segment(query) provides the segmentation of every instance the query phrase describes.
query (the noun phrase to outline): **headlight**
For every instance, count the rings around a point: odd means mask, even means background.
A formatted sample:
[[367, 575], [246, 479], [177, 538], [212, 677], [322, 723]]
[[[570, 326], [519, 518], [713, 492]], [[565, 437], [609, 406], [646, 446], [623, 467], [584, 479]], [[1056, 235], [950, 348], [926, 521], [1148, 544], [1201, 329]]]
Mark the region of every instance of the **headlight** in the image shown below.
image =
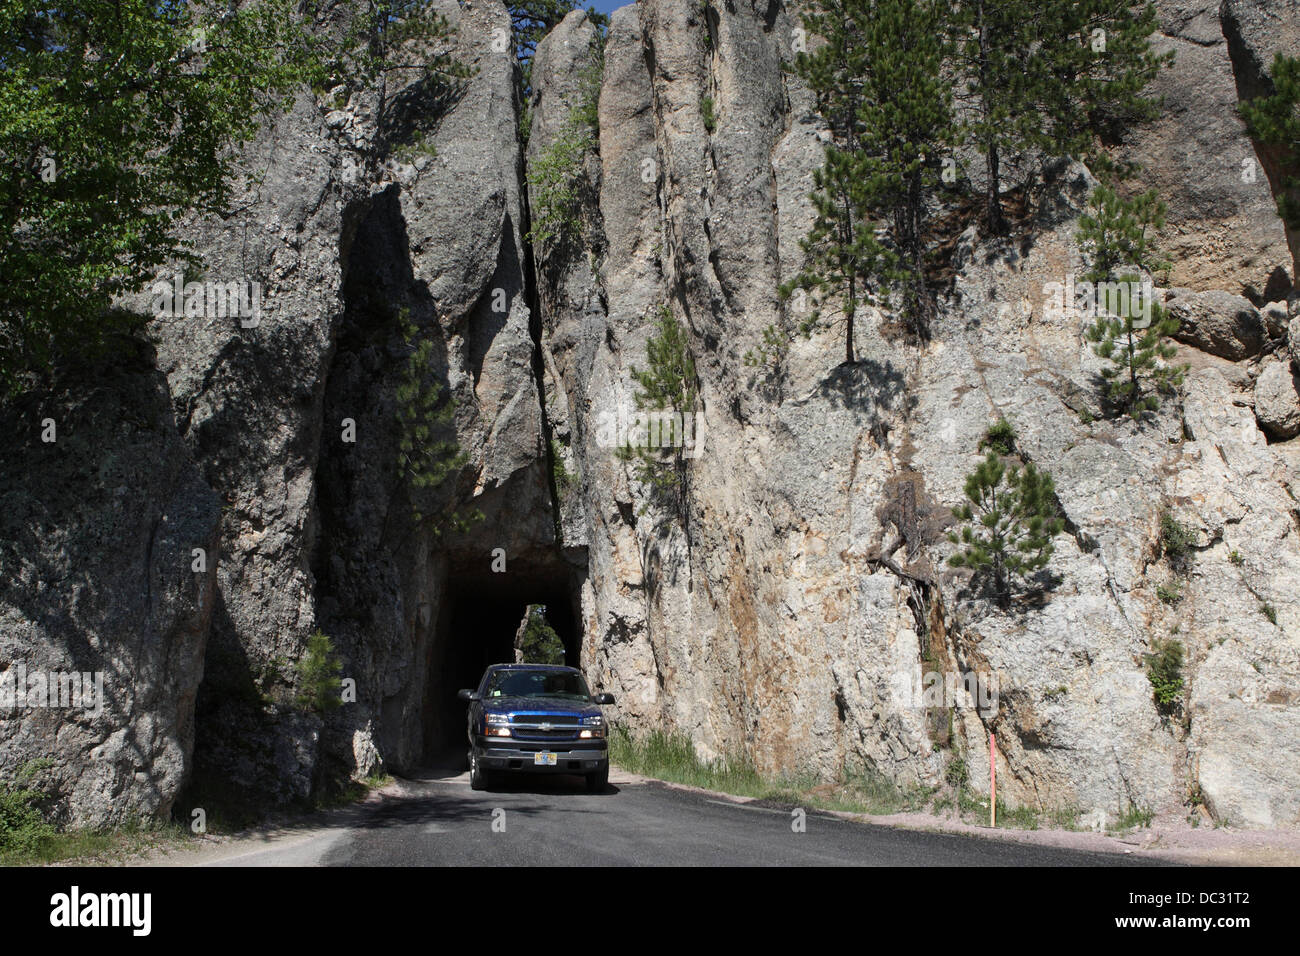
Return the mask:
[[595, 716], [582, 717], [581, 722], [582, 726], [593, 727], [599, 727], [603, 726], [603, 715], [593, 715]]
[[603, 717], [599, 715], [581, 718], [581, 724], [582, 728], [579, 733], [579, 738], [584, 739], [601, 738], [605, 736], [605, 729], [603, 723]]
[[510, 737], [511, 731], [509, 725], [511, 717], [507, 714], [499, 714], [489, 713], [485, 715], [487, 736]]

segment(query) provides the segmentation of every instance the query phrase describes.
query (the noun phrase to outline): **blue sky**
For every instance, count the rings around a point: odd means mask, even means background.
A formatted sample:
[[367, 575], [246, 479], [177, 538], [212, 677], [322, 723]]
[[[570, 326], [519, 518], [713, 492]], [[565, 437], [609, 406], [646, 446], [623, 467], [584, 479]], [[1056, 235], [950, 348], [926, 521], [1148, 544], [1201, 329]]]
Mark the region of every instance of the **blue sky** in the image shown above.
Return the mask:
[[629, 4], [632, 0], [585, 0], [580, 4], [585, 8], [593, 8], [599, 12], [607, 14], [618, 8]]

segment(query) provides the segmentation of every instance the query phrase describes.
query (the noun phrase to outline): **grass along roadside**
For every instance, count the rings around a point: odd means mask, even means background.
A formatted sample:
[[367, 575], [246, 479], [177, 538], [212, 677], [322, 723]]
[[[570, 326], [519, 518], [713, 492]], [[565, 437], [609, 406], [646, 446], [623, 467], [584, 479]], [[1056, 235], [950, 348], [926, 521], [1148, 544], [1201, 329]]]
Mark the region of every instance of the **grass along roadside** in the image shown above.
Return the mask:
[[[938, 816], [951, 815], [968, 824], [988, 824], [989, 799], [968, 789], [964, 763], [952, 756], [943, 787], [900, 787], [872, 767], [844, 773], [835, 781], [825, 782], [809, 774], [766, 778], [744, 757], [728, 756], [709, 762], [701, 759], [686, 735], [656, 730], [633, 738], [626, 728], [614, 726], [609, 741], [611, 761], [620, 768], [642, 776], [768, 802], [826, 810], [881, 816], [909, 812], [928, 812]], [[1029, 807], [1009, 807], [998, 799], [997, 818], [998, 828], [1079, 830], [1079, 812], [1073, 808], [1041, 812]], [[1132, 811], [1107, 831], [1112, 834], [1151, 824], [1151, 813]]]
[[623, 769], [644, 776], [760, 800], [819, 808], [880, 815], [922, 809], [929, 804], [936, 791], [932, 788], [899, 788], [877, 771], [868, 769], [843, 775], [839, 781], [827, 783], [811, 775], [798, 775], [775, 778], [764, 777], [747, 759], [731, 756], [707, 762], [699, 757], [689, 739], [684, 734], [655, 731], [633, 738], [624, 727], [615, 727], [609, 740], [611, 761]]
[[155, 849], [181, 845], [191, 837], [188, 831], [177, 822], [132, 824], [112, 829], [58, 829], [38, 817], [38, 821], [25, 820], [14, 827], [7, 813], [0, 812], [0, 866], [17, 866], [40, 865], [75, 861], [90, 864], [110, 863]]
[[[60, 828], [48, 822], [41, 810], [42, 792], [20, 785], [0, 783], [0, 866], [26, 866], [76, 862], [93, 865], [118, 862], [153, 850], [179, 848], [203, 837], [192, 832], [187, 821], [191, 820], [191, 807], [176, 810], [171, 821], [142, 821], [111, 828]], [[364, 799], [371, 790], [391, 783], [393, 778], [387, 775], [373, 775], [361, 781], [348, 781], [290, 809], [290, 815], [301, 816], [352, 804]], [[213, 812], [204, 814], [205, 835], [231, 834], [266, 820], [267, 814], [250, 805], [234, 808], [215, 805]]]

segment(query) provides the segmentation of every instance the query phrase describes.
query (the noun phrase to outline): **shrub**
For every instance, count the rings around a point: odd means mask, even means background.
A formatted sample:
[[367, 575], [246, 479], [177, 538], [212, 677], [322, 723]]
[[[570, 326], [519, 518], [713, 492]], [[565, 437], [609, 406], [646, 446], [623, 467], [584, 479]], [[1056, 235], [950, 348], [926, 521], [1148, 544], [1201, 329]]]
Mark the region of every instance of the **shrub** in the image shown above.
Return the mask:
[[1161, 512], [1159, 536], [1161, 551], [1175, 567], [1183, 567], [1192, 552], [1195, 536], [1191, 529], [1179, 522], [1168, 509]]
[[1180, 641], [1170, 638], [1165, 640], [1153, 639], [1151, 652], [1145, 655], [1147, 676], [1153, 690], [1153, 697], [1159, 713], [1167, 716], [1178, 709], [1184, 685], [1183, 675], [1184, 647]]
[[988, 428], [979, 445], [980, 449], [988, 448], [1008, 457], [1014, 453], [1017, 436], [1015, 429], [1006, 418], [1002, 417], [998, 421]]
[[1158, 597], [1164, 604], [1173, 605], [1179, 602], [1182, 597], [1181, 591], [1176, 583], [1168, 586], [1161, 584], [1157, 586], [1156, 591]]
[[341, 705], [340, 685], [341, 663], [335, 655], [332, 640], [318, 627], [310, 637], [303, 658], [296, 664], [299, 681], [296, 703], [303, 709], [320, 713], [336, 708]]
[[713, 134], [716, 129], [716, 116], [714, 112], [714, 102], [712, 97], [705, 95], [700, 102], [700, 109], [704, 127], [709, 134]]
[[596, 146], [598, 130], [598, 104], [603, 61], [603, 47], [597, 38], [593, 38], [590, 58], [579, 74], [579, 97], [555, 139], [530, 162], [526, 176], [529, 186], [531, 224], [527, 240], [540, 249], [549, 244], [562, 246], [577, 242], [581, 231], [584, 160], [587, 152]]
[[42, 795], [37, 791], [4, 784], [0, 789], [0, 857], [12, 854], [30, 854], [36, 851], [42, 843], [55, 835], [55, 828], [47, 823], [35, 805]]
[[945, 781], [955, 790], [959, 790], [965, 787], [969, 779], [969, 773], [967, 765], [963, 758], [955, 756], [949, 761], [945, 770]]

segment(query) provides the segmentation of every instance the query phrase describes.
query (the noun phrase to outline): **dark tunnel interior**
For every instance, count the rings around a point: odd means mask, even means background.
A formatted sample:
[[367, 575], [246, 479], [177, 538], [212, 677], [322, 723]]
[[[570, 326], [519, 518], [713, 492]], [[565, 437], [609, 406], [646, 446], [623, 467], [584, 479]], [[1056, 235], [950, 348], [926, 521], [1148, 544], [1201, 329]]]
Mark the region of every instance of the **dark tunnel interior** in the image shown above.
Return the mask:
[[577, 666], [580, 640], [573, 596], [577, 593], [569, 566], [558, 561], [551, 566], [515, 569], [505, 574], [451, 572], [441, 611], [429, 649], [427, 684], [423, 708], [425, 761], [444, 759], [448, 752], [465, 749], [466, 705], [456, 697], [460, 688], [476, 688], [487, 666], [514, 661], [514, 637], [529, 604], [544, 605], [546, 618], [564, 643], [566, 665]]

